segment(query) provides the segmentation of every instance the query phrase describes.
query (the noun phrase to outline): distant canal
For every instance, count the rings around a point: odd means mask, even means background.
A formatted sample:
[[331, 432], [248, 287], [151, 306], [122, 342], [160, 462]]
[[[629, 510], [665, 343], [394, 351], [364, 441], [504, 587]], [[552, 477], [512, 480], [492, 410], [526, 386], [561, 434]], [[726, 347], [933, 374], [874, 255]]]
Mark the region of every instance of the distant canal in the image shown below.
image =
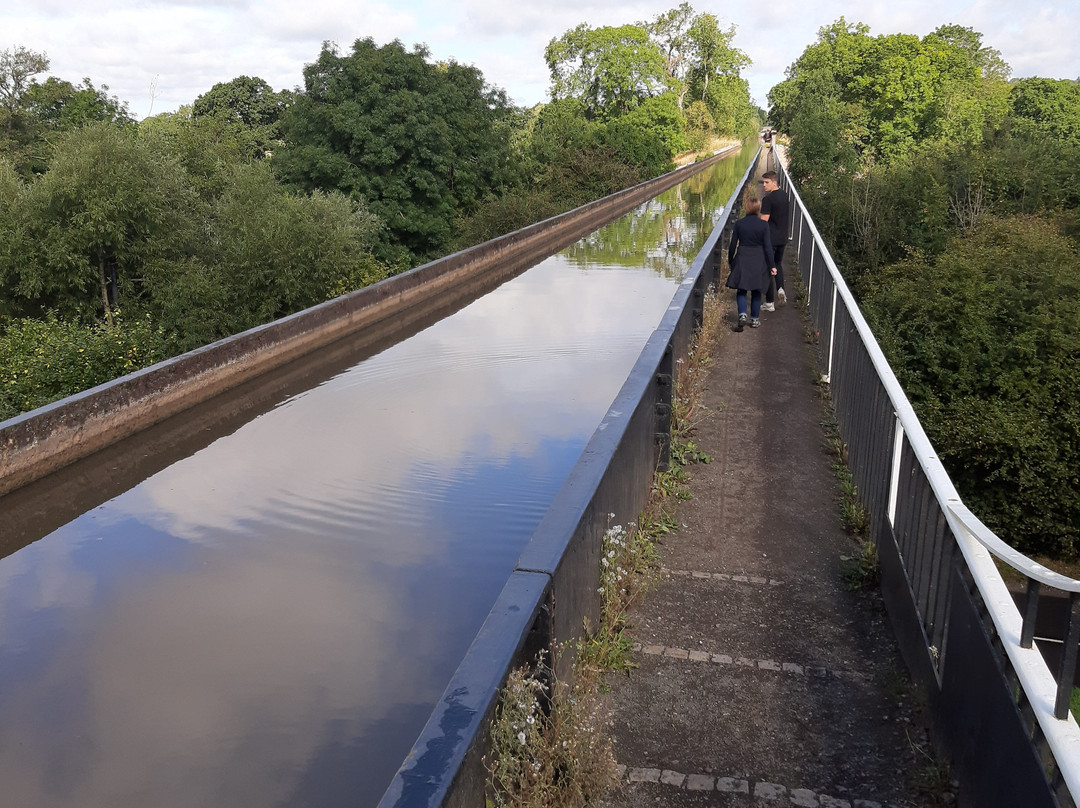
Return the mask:
[[[205, 445], [154, 465], [158, 444], [143, 436], [144, 449], [35, 486], [34, 498], [1, 498], [0, 620], [0, 804], [15, 807], [371, 806], [381, 797], [506, 580], [514, 562], [618, 391], [750, 159], [746, 149], [529, 270], [455, 313], [375, 355], [338, 361], [333, 371], [258, 407], [215, 428], [186, 415]], [[80, 515], [76, 503], [87, 496], [94, 505]]]

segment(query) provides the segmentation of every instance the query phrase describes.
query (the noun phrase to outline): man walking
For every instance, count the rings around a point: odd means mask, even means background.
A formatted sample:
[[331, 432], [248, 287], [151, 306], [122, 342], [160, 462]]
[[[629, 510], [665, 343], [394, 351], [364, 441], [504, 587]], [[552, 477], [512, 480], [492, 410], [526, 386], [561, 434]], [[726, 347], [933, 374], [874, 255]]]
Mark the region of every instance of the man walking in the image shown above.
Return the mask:
[[[789, 218], [789, 204], [787, 195], [779, 189], [778, 177], [775, 171], [767, 171], [762, 176], [764, 195], [761, 204], [760, 218], [768, 222], [774, 253], [773, 265], [777, 271], [775, 278], [775, 301], [782, 305], [786, 304], [786, 294], [783, 287], [784, 281], [782, 259], [788, 238]], [[762, 307], [765, 311], [775, 311], [775, 306], [772, 285], [765, 295], [765, 302]]]

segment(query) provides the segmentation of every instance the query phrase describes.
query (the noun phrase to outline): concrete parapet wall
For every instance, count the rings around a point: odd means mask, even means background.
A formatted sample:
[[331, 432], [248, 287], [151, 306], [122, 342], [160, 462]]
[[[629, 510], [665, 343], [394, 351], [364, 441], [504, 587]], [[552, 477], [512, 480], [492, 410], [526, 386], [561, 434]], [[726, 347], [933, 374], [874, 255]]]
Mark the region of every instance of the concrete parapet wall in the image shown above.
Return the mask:
[[414, 269], [352, 293], [160, 363], [0, 423], [0, 496], [291, 360], [393, 317], [397, 320], [421, 319], [430, 309], [463, 304], [517, 274], [541, 259], [725, 157], [730, 148], [698, 163], [692, 164], [576, 209]]

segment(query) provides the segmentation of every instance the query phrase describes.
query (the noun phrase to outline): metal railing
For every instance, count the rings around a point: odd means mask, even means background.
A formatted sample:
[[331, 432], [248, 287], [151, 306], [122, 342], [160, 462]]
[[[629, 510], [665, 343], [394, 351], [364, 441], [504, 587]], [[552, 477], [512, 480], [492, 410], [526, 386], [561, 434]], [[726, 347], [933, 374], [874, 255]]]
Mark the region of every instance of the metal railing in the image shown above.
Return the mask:
[[[882, 567], [882, 590], [906, 663], [927, 694], [936, 736], [948, 752], [961, 785], [962, 803], [983, 806], [1073, 806], [1080, 795], [1080, 729], [1069, 711], [1080, 635], [1080, 581], [1056, 574], [1009, 547], [964, 506], [780, 160], [772, 160], [791, 203], [790, 237], [806, 291], [824, 382], [828, 382], [840, 432], [848, 447], [848, 462], [861, 499], [871, 514], [871, 539], [877, 543]], [[1056, 598], [1042, 597], [1044, 587], [1067, 594], [1067, 608], [1054, 629], [1036, 632], [1036, 622]], [[1015, 569], [1026, 581], [1026, 597], [1010, 593], [991, 555]], [[1044, 656], [1060, 650], [1060, 662], [1053, 673]], [[1025, 603], [1022, 616], [1015, 600]]]

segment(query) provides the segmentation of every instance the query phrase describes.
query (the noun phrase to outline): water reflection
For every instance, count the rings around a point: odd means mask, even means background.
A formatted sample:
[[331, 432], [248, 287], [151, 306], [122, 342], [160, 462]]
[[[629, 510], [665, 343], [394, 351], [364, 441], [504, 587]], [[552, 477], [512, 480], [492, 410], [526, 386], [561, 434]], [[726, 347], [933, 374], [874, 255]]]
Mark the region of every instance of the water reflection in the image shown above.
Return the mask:
[[595, 263], [616, 266], [648, 266], [670, 278], [680, 279], [723, 211], [723, 207], [746, 168], [746, 159], [730, 159], [720, 163], [712, 169], [698, 173], [684, 182], [587, 237], [568, 249], [565, 254], [573, 261], [583, 264]]
[[[417, 734], [530, 535], [663, 314], [679, 276], [668, 263], [695, 253], [681, 234], [658, 266], [642, 259], [607, 261], [603, 252], [620, 252], [610, 236], [553, 257], [446, 319], [295, 396], [0, 562], [0, 774], [5, 804], [28, 806], [370, 805], [377, 801]], [[665, 214], [651, 204], [633, 213], [644, 233], [666, 214], [682, 233], [702, 238], [708, 214], [696, 213], [685, 188]]]

